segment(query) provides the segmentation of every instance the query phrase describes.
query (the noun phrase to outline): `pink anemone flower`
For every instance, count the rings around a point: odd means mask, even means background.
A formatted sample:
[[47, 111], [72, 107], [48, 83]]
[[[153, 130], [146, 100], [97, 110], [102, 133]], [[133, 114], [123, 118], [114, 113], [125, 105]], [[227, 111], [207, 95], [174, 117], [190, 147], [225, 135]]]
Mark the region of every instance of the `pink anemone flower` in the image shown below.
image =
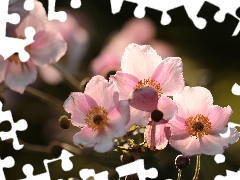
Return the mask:
[[[49, 30], [47, 26], [48, 21], [45, 10], [40, 2], [34, 0], [34, 9], [26, 15], [26, 11], [22, 7], [24, 1], [20, 0], [10, 6], [9, 12], [18, 13], [22, 17], [23, 13], [25, 17], [21, 19], [20, 23], [16, 26], [11, 26], [7, 27], [7, 36], [23, 39], [25, 38], [24, 29], [29, 26], [34, 28], [36, 32], [34, 38], [34, 42], [24, 48], [30, 55], [29, 59], [26, 63], [21, 62], [17, 53], [14, 54], [5, 60], [1, 56], [0, 61], [0, 82], [6, 81], [4, 82], [11, 90], [23, 93], [27, 85], [31, 84], [36, 80], [37, 74], [37, 66], [45, 66], [51, 63], [57, 62], [61, 57], [65, 54], [67, 47], [66, 43], [61, 35], [57, 32]], [[21, 6], [18, 6], [20, 2]]]
[[[145, 99], [149, 99], [153, 98], [155, 102], [163, 96], [171, 96], [182, 91], [184, 87], [184, 81], [182, 71], [182, 62], [180, 58], [176, 57], [170, 57], [163, 60], [157, 53], [157, 52], [148, 45], [143, 45], [131, 44], [127, 46], [127, 47], [121, 61], [121, 65], [122, 71], [117, 72], [115, 76], [111, 76], [111, 80], [112, 80], [117, 84], [119, 91], [120, 95], [120, 99], [128, 99], [132, 92], [146, 87], [150, 87], [154, 89], [157, 93], [157, 98], [151, 97], [146, 94]], [[142, 108], [140, 109], [132, 105], [134, 104], [139, 106], [139, 103], [134, 103], [130, 106], [131, 118], [128, 124], [125, 125], [128, 130], [133, 124], [135, 124], [141, 127], [145, 127], [147, 125], [149, 118], [149, 112], [148, 107], [151, 103], [144, 104], [146, 103], [142, 103]]]
[[71, 121], [74, 126], [83, 127], [78, 133], [74, 135], [73, 140], [75, 144], [81, 147], [94, 147], [94, 150], [101, 153], [106, 152], [112, 149], [114, 145], [113, 139], [115, 138], [122, 137], [126, 132], [124, 125], [129, 120], [130, 114], [128, 102], [125, 100], [119, 101], [119, 95], [118, 90], [115, 84], [107, 81], [104, 77], [99, 75], [93, 77], [88, 83], [84, 92], [85, 93], [78, 92], [74, 92], [70, 94], [69, 98], [65, 101], [64, 105], [64, 109], [69, 113], [71, 113]]
[[223, 108], [213, 104], [213, 99], [212, 95], [208, 89], [201, 87], [190, 87], [186, 86], [182, 92], [178, 94], [173, 97], [174, 102], [177, 103], [178, 111], [174, 117], [169, 121], [171, 132], [171, 136], [169, 140], [170, 145], [174, 148], [179, 151], [185, 156], [191, 156], [203, 154], [210, 155], [215, 155], [221, 153], [230, 145], [238, 141], [239, 137], [239, 132], [234, 128], [229, 128], [230, 134], [227, 138], [222, 136], [227, 132], [228, 128], [226, 125], [231, 114], [232, 114], [232, 110], [230, 106]]

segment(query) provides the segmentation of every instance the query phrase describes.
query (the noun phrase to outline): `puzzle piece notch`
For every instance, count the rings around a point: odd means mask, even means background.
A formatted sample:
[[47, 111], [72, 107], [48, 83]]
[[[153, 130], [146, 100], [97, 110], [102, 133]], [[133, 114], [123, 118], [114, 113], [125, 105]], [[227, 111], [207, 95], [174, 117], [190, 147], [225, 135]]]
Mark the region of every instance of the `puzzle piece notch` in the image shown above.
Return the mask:
[[224, 138], [228, 138], [230, 135], [230, 128], [240, 127], [240, 124], [235, 123], [231, 122], [228, 122], [228, 124], [227, 131], [224, 133], [219, 133], [220, 136]]
[[226, 176], [218, 175], [213, 179], [216, 180], [235, 180], [240, 179], [240, 170], [236, 172], [228, 170], [226, 170]]
[[48, 162], [49, 163], [60, 160], [62, 161], [62, 169], [65, 171], [70, 171], [73, 167], [73, 165], [70, 159], [70, 157], [75, 156], [69, 152], [68, 151], [63, 149], [60, 156], [58, 158], [54, 158], [50, 160], [45, 159], [43, 162], [46, 170], [46, 172], [41, 174], [35, 175], [33, 175], [33, 166], [29, 164], [25, 164], [22, 169], [24, 174], [26, 175], [26, 178], [20, 180], [51, 180], [50, 177], [48, 166]]
[[75, 9], [82, 7], [81, 6], [81, 0], [71, 0], [70, 6]]
[[[236, 11], [239, 7], [240, 5], [240, 1], [232, 0], [230, 4], [229, 1], [223, 0], [201, 0], [197, 1], [187, 0], [171, 0], [167, 1], [159, 0], [161, 1], [151, 0], [146, 1], [142, 0], [125, 0], [126, 1], [138, 4], [134, 12], [135, 17], [139, 18], [143, 18], [145, 15], [145, 8], [147, 7], [155, 10], [162, 11], [161, 24], [163, 25], [167, 25], [172, 22], [171, 21], [171, 17], [168, 15], [168, 11], [176, 8], [182, 6], [184, 6], [189, 18], [193, 21], [194, 24], [197, 28], [202, 29], [206, 27], [207, 22], [206, 20], [202, 18], [197, 16], [204, 3], [207, 2], [219, 7], [220, 9], [214, 16], [215, 21], [219, 22], [223, 22], [225, 19], [226, 14], [230, 14], [236, 18], [240, 21], [240, 18], [236, 15]], [[117, 0], [119, 1], [111, 0], [111, 6], [113, 15], [114, 14], [118, 13], [121, 9], [124, 0]], [[240, 30], [240, 22], [235, 29], [235, 30], [232, 35], [233, 36], [237, 35]]]
[[93, 177], [94, 179], [95, 180], [108, 180], [108, 171], [104, 171], [96, 174], [95, 171], [96, 170], [90, 169], [82, 169], [81, 171], [80, 169], [79, 175], [83, 180], [87, 180], [88, 178]]
[[24, 4], [24, 9], [28, 11], [30, 11], [34, 9], [34, 0], [26, 0]]
[[[17, 136], [16, 131], [23, 131], [27, 129], [28, 125], [26, 121], [27, 120], [22, 119], [15, 123], [13, 120], [12, 116], [11, 111], [4, 111], [6, 112], [0, 111], [0, 123], [7, 120], [8, 121], [10, 122], [12, 127], [10, 131], [6, 132], [0, 132], [0, 136], [3, 141], [7, 139], [13, 139], [13, 148], [16, 150], [20, 150], [23, 146], [24, 145], [20, 145]], [[0, 101], [0, 109], [2, 109], [2, 104]]]
[[119, 177], [120, 178], [129, 175], [133, 174], [137, 174], [139, 179], [140, 180], [145, 180], [147, 178], [152, 178], [150, 179], [157, 178], [158, 174], [158, 172], [156, 168], [151, 168], [147, 170], [145, 170], [144, 165], [144, 161], [143, 159], [139, 159], [131, 163], [126, 164], [116, 168], [117, 173], [118, 171]]
[[13, 167], [15, 163], [14, 159], [10, 156], [7, 157], [3, 159], [4, 160], [0, 159], [0, 169], [1, 169], [0, 173], [1, 171], [0, 175], [0, 179], [2, 180], [6, 180], [3, 170], [3, 168], [9, 168]]
[[231, 92], [235, 95], [240, 96], [240, 87], [236, 82], [232, 87]]

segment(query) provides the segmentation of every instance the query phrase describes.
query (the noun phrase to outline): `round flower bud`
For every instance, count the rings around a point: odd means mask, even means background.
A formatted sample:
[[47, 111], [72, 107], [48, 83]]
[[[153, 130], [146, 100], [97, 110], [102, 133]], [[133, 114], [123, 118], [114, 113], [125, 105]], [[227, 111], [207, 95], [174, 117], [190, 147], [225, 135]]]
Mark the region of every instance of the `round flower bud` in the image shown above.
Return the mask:
[[62, 147], [56, 144], [54, 145], [53, 145], [51, 149], [51, 154], [55, 157], [53, 158], [57, 158], [61, 155], [63, 148]]
[[182, 155], [178, 155], [175, 160], [175, 165], [177, 169], [182, 170], [186, 168], [190, 163], [190, 158], [188, 157], [186, 157]]
[[152, 111], [151, 115], [151, 119], [156, 122], [158, 122], [163, 119], [163, 112], [162, 112], [158, 110], [153, 110], [155, 111]]
[[61, 116], [59, 120], [60, 126], [64, 129], [68, 129], [70, 127], [71, 123], [67, 116], [63, 115], [65, 116]]
[[130, 163], [135, 161], [135, 159], [133, 155], [129, 153], [126, 153], [120, 156], [121, 163], [122, 162], [125, 164]]

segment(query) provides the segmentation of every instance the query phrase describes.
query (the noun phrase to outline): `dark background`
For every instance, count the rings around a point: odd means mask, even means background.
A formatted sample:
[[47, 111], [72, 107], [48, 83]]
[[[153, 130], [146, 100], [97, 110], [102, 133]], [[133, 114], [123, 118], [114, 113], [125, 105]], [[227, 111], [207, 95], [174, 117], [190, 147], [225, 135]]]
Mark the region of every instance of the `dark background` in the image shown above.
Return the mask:
[[[175, 50], [177, 55], [183, 59], [184, 76], [186, 83], [190, 86], [196, 86], [201, 85], [203, 78], [208, 78], [208, 83], [203, 85], [212, 92], [214, 100], [214, 104], [224, 107], [230, 105], [233, 110], [233, 114], [230, 119], [231, 122], [240, 123], [240, 98], [231, 93], [231, 88], [234, 83], [240, 84], [240, 52], [239, 48], [240, 36], [231, 37], [239, 20], [227, 13], [224, 23], [220, 23], [216, 22], [213, 17], [219, 8], [206, 2], [199, 13], [199, 17], [202, 17], [208, 21], [205, 29], [201, 30], [197, 29], [187, 15], [184, 7], [180, 7], [168, 12], [173, 21], [168, 25], [164, 26], [160, 24], [161, 12], [146, 8], [146, 16], [150, 18], [155, 24], [157, 28], [157, 38], [165, 41], [171, 44]], [[11, 142], [7, 141], [1, 141], [0, 156], [2, 159], [8, 156], [12, 156], [15, 160], [16, 164], [13, 168], [3, 169], [7, 180], [26, 178], [21, 169], [23, 165], [29, 163], [33, 165], [35, 175], [42, 173], [46, 171], [43, 165], [43, 160], [58, 157], [61, 147], [66, 147], [58, 142], [71, 144], [72, 137], [78, 130], [73, 128], [66, 130], [61, 129], [58, 124], [58, 119], [63, 114], [52, 107], [26, 94], [22, 95], [12, 92], [4, 92], [5, 102], [3, 109], [12, 111], [14, 121], [21, 119], [26, 119], [28, 123], [28, 130], [21, 132], [17, 132], [18, 137], [25, 142], [31, 144], [40, 145], [37, 150], [31, 149], [27, 143], [21, 151], [15, 151], [12, 147]], [[99, 54], [106, 43], [110, 35], [121, 28], [125, 22], [134, 17], [133, 12], [137, 5], [129, 2], [124, 2], [121, 11], [117, 14], [113, 15], [111, 12], [110, 0], [95, 1], [91, 0], [82, 0], [82, 6], [78, 9], [74, 10], [81, 16], [79, 23], [89, 32], [89, 48], [81, 63], [79, 71], [75, 76], [79, 81], [92, 74], [88, 71], [91, 60]], [[49, 164], [51, 179], [75, 177], [80, 179], [78, 173], [83, 168], [94, 168], [96, 172], [107, 170], [110, 172], [109, 179], [115, 179], [119, 178], [114, 168], [122, 164], [119, 160], [119, 154], [110, 152], [105, 154], [100, 154], [89, 149], [76, 152], [77, 154], [71, 159], [75, 167], [69, 172], [64, 172], [61, 168], [61, 161]], [[214, 156], [201, 155], [201, 168], [199, 180], [211, 180], [218, 174], [226, 175], [226, 169], [233, 171], [239, 170], [240, 164], [240, 144], [237, 142], [224, 152], [226, 159], [225, 163], [217, 164], [214, 160]], [[174, 166], [174, 159], [180, 153], [168, 146], [166, 149], [149, 153], [144, 156], [146, 169], [153, 167], [158, 169], [158, 179], [177, 179], [177, 170]], [[42, 84], [36, 88], [57, 98], [63, 102], [73, 90], [63, 83], [53, 86], [42, 83]], [[195, 157], [192, 157], [190, 166], [182, 172], [182, 179], [187, 180], [193, 177], [195, 166]], [[62, 1], [58, 0], [55, 7], [59, 10], [70, 8], [70, 1]], [[7, 131], [12, 127], [7, 121], [0, 124], [1, 131]], [[47, 10], [48, 4], [48, 0], [41, 0]], [[12, 98], [7, 99], [6, 93], [11, 94]], [[55, 140], [55, 146], [48, 144]], [[207, 74], [201, 74], [202, 70], [206, 70]], [[236, 13], [240, 15], [240, 10]], [[38, 78], [37, 82], [42, 81]]]

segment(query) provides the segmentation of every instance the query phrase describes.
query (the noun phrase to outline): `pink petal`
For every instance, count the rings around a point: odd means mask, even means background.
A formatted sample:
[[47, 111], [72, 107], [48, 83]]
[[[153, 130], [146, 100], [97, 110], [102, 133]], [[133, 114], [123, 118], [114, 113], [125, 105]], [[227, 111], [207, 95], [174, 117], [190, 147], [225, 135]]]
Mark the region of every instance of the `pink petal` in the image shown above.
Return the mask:
[[79, 131], [81, 132], [76, 133], [73, 138], [73, 140], [74, 144], [80, 147], [92, 147], [96, 145], [96, 143], [98, 143], [100, 139], [98, 137], [98, 132], [95, 132], [91, 130], [93, 129], [86, 127], [83, 128]]
[[115, 107], [117, 104], [119, 99], [119, 95], [117, 87], [113, 82], [109, 82], [102, 76], [98, 75], [93, 77], [92, 78], [88, 83], [86, 86], [85, 91], [84, 93], [87, 94], [93, 98], [99, 106], [103, 106], [107, 111], [107, 112], [111, 112]]
[[[34, 28], [36, 32], [40, 31], [46, 28], [48, 21], [45, 9], [42, 4], [41, 2], [34, 0], [34, 9], [30, 11], [29, 10], [29, 15], [25, 16], [25, 18], [21, 19], [21, 21], [17, 27], [16, 30], [16, 35], [19, 36], [24, 36], [25, 38], [25, 32], [24, 34], [25, 28], [29, 26]], [[21, 14], [26, 13], [26, 11], [23, 7], [19, 6], [17, 6], [18, 2], [16, 3], [12, 5], [14, 6], [11, 6], [11, 10], [15, 13], [19, 13], [21, 17]], [[21, 4], [23, 4], [22, 2]], [[14, 5], [16, 4], [16, 6]]]
[[198, 114], [200, 114], [206, 117], [208, 117], [210, 110], [213, 104], [213, 98], [211, 93], [208, 89], [201, 87], [190, 87], [186, 86], [182, 92], [178, 94], [176, 94], [173, 98], [174, 102], [177, 104], [178, 108], [178, 115], [182, 117], [187, 119], [188, 118], [191, 116], [195, 117]]
[[71, 117], [72, 123], [74, 126], [85, 126], [86, 124], [84, 118], [88, 111], [97, 106], [97, 103], [89, 96], [83, 93], [79, 92], [74, 92], [70, 94], [70, 95], [65, 101], [63, 106], [66, 112], [71, 113]]
[[150, 121], [148, 125], [146, 127], [144, 134], [144, 138], [148, 146], [151, 150], [161, 150], [165, 148], [167, 146], [169, 137], [170, 137], [170, 129], [168, 123], [169, 122], [165, 120], [161, 120], [158, 122]]
[[219, 107], [219, 106], [216, 105], [212, 107], [210, 113], [208, 117], [211, 123], [211, 125], [212, 129], [216, 130], [224, 128], [228, 122], [229, 118], [232, 113], [232, 110], [230, 106], [228, 106], [224, 108]]
[[239, 138], [239, 132], [234, 128], [229, 128], [230, 130], [230, 136], [226, 138], [227, 137], [222, 137], [218, 134], [220, 133], [222, 134], [226, 132], [228, 128], [229, 127], [226, 127], [221, 130], [213, 134], [214, 133], [209, 133], [209, 135], [205, 135], [200, 141], [202, 147], [203, 146], [204, 147], [202, 153], [208, 155], [222, 154], [226, 148], [227, 148], [231, 145], [237, 142]]
[[114, 81], [116, 84], [118, 88], [120, 96], [120, 100], [121, 99], [125, 100], [128, 99], [129, 94], [133, 91], [134, 87], [136, 86], [139, 81], [136, 77], [130, 74], [125, 73], [121, 72], [117, 72], [116, 75], [110, 77], [110, 81]]
[[[199, 141], [201, 138], [196, 139], [196, 137], [192, 137], [188, 134], [183, 134], [181, 135], [172, 135], [169, 140], [169, 144], [175, 149], [179, 151], [185, 156], [191, 156], [198, 155], [202, 154], [203, 150], [203, 147], [201, 146]], [[171, 132], [172, 134], [172, 130], [170, 126]]]
[[186, 129], [185, 122], [186, 119], [185, 119], [181, 117], [176, 114], [170, 121], [169, 119], [169, 125], [171, 130], [171, 134], [174, 135], [189, 135], [185, 129]]
[[56, 32], [46, 31], [40, 31], [34, 36], [34, 40], [35, 40], [30, 46], [30, 53], [33, 60], [36, 65], [40, 66], [44, 66], [50, 63], [53, 63], [58, 61], [65, 53], [67, 49], [67, 45], [65, 41], [63, 39], [62, 35]]
[[110, 136], [105, 132], [100, 132], [102, 133], [99, 133], [97, 138], [99, 139], [99, 142], [95, 145], [94, 150], [101, 153], [107, 152], [113, 149], [114, 147], [114, 145], [113, 138]]
[[129, 105], [139, 110], [144, 111], [151, 112], [157, 109], [158, 100], [158, 96], [157, 92], [154, 88], [148, 87], [144, 87], [144, 88], [133, 90], [132, 93], [130, 93], [128, 100], [129, 101]]
[[16, 91], [22, 94], [24, 91], [27, 85], [31, 84], [32, 83], [36, 80], [37, 75], [37, 71], [36, 67], [31, 60], [29, 60], [25, 63], [19, 62], [17, 64], [14, 62], [8, 64], [8, 67], [6, 71], [5, 78], [5, 82], [6, 84], [11, 90]]
[[140, 80], [147, 79], [151, 77], [153, 72], [158, 65], [159, 65], [162, 60], [160, 56], [158, 56], [155, 50], [150, 47], [152, 46], [146, 45], [142, 45], [142, 46], [135, 44], [131, 44], [126, 47], [125, 52], [122, 58], [121, 63], [121, 67], [123, 72], [126, 73], [131, 74], [135, 76]]
[[183, 77], [183, 70], [182, 65], [183, 67], [182, 61], [180, 58], [176, 57], [170, 57], [165, 59], [156, 67], [156, 68], [151, 77], [151, 79], [155, 79], [160, 85], [162, 89], [163, 94], [168, 95], [166, 96], [171, 96], [182, 91], [185, 85]]
[[9, 64], [8, 60], [4, 60], [1, 56], [0, 58], [0, 84], [3, 80], [4, 82], [5, 77], [5, 73], [7, 68], [8, 62]]
[[162, 113], [163, 111], [163, 119], [168, 120], [172, 118], [173, 116], [177, 111], [177, 107], [173, 100], [165, 96], [161, 96], [158, 101], [157, 109], [161, 111]]
[[127, 100], [121, 100], [123, 101], [119, 101], [117, 107], [110, 113], [108, 115], [109, 120], [107, 124], [106, 125], [109, 130], [111, 137], [116, 138], [123, 136], [126, 132], [124, 125], [129, 122], [130, 118], [130, 109]]
[[146, 126], [148, 123], [150, 115], [150, 113], [148, 112], [138, 110], [130, 106], [130, 121], [127, 123], [125, 125], [126, 130], [128, 131], [133, 124], [134, 126], [134, 124], [141, 127], [146, 127]]

